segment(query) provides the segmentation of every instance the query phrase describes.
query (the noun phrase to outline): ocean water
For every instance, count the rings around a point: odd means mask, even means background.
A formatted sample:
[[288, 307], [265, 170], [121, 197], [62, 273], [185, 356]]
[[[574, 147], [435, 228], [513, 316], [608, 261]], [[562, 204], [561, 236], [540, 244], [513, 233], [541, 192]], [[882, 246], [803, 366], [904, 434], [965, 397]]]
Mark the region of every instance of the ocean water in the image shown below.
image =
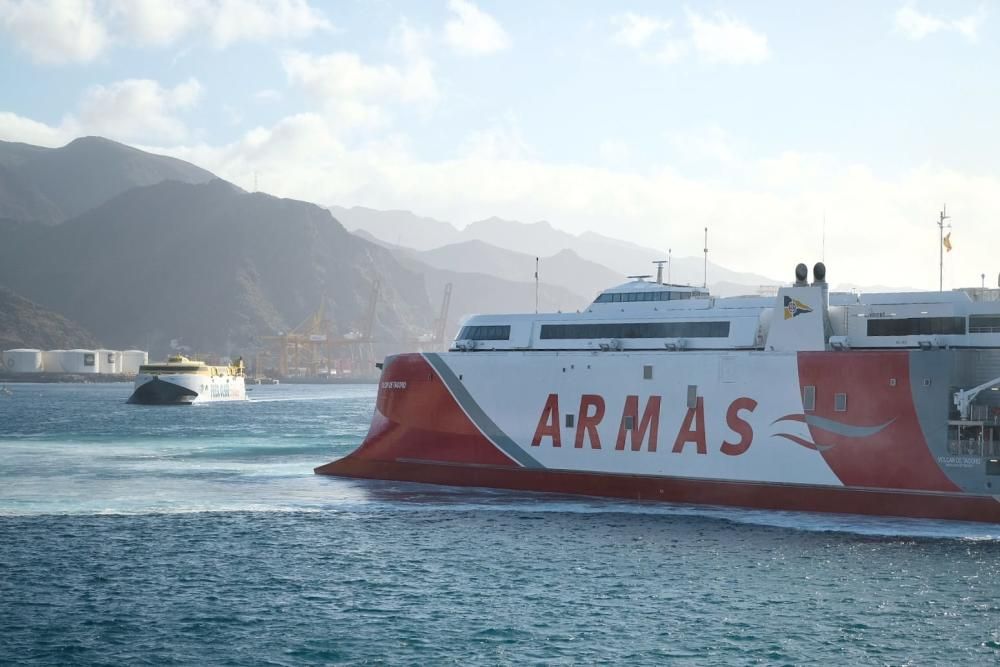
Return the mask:
[[0, 396], [0, 664], [82, 665], [258, 665], [337, 664], [474, 665], [983, 664], [1000, 664], [1000, 526], [688, 507], [339, 479], [312, 475], [313, 467], [350, 451], [366, 432], [375, 386], [255, 386], [248, 403], [177, 407], [127, 406], [128, 385], [12, 385], [12, 396]]

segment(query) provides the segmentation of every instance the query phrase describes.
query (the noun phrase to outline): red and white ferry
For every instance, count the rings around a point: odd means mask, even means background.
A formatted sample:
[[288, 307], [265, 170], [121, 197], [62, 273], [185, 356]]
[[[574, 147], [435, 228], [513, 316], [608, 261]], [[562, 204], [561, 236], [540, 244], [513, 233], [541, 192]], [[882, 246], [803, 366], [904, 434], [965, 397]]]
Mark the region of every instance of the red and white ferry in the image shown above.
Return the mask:
[[350, 455], [315, 469], [319, 474], [715, 505], [1000, 522], [1000, 289], [870, 294], [829, 293], [823, 264], [815, 265], [811, 283], [805, 265], [797, 266], [795, 284], [779, 289], [776, 297], [713, 298], [705, 289], [637, 279], [604, 292], [582, 313], [475, 316], [468, 320], [447, 352], [402, 354], [385, 359], [372, 425], [364, 443]]

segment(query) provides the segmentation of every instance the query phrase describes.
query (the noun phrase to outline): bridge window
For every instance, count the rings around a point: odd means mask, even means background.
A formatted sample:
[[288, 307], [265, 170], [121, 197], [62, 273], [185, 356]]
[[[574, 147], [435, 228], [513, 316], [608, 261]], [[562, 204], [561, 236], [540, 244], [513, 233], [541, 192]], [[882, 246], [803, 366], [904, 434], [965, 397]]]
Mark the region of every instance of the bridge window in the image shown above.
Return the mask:
[[558, 324], [542, 325], [540, 336], [542, 340], [614, 338], [633, 339], [674, 338], [728, 338], [730, 330], [730, 321], [697, 321], [695, 322], [648, 322], [634, 323]]
[[672, 292], [656, 290], [656, 291], [613, 293], [604, 293], [598, 296], [594, 303], [646, 302], [651, 301], [665, 301], [680, 297], [676, 295], [672, 296]]
[[489, 325], [487, 326], [467, 326], [463, 327], [458, 337], [460, 340], [509, 340], [510, 336], [510, 325]]
[[944, 335], [964, 335], [966, 331], [966, 321], [964, 317], [917, 317], [915, 318], [885, 319], [869, 319], [867, 323], [867, 335], [872, 336]]
[[835, 393], [834, 410], [837, 412], [847, 412], [847, 393]]
[[602, 293], [596, 298], [594, 303], [622, 303], [682, 300], [696, 298], [708, 298], [710, 293], [699, 291], [679, 291], [651, 290], [649, 291], [613, 293]]

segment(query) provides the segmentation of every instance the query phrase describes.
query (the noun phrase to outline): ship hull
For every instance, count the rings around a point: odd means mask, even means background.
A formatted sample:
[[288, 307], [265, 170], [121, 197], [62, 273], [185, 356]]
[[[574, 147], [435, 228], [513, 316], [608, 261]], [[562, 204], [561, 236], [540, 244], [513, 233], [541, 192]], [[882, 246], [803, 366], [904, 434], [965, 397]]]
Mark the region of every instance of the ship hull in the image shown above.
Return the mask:
[[665, 352], [524, 354], [499, 353], [399, 355], [386, 360], [371, 431], [355, 453], [315, 469], [319, 474], [693, 504], [992, 522], [1000, 523], [999, 475], [991, 453], [957, 454], [949, 449], [947, 419], [949, 360], [945, 353], [894, 352], [718, 353]]
[[404, 461], [371, 460], [356, 456], [347, 456], [315, 469], [315, 473], [350, 478], [401, 481], [460, 487], [477, 487], [643, 501], [712, 506], [729, 506], [753, 509], [849, 514], [1000, 523], [1000, 505], [994, 497], [939, 493], [898, 492], [882, 489], [845, 488], [767, 483], [757, 483], [551, 470], [538, 471], [498, 467]]
[[245, 382], [242, 376], [226, 376], [199, 374], [175, 374], [153, 375], [139, 373], [136, 378], [133, 392], [127, 402], [131, 404], [150, 405], [188, 405], [216, 401], [246, 400]]

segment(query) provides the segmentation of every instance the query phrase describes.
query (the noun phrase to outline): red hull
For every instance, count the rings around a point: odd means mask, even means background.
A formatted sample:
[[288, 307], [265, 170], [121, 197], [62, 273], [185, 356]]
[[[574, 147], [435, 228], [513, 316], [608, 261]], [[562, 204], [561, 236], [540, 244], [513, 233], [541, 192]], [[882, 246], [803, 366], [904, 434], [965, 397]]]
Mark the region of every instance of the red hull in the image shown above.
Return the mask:
[[855, 514], [1000, 523], [1000, 504], [991, 497], [959, 494], [816, 486], [786, 485], [576, 472], [410, 461], [389, 461], [367, 460], [354, 454], [315, 469], [316, 473], [347, 477], [417, 482], [453, 486], [484, 487], [626, 499], [706, 505], [724, 505], [760, 509]]
[[[515, 443], [511, 443], [462, 388], [460, 378], [454, 378], [434, 355], [407, 354], [387, 359], [371, 428], [362, 446], [348, 456], [315, 469], [316, 473], [348, 477], [405, 481], [457, 486], [486, 487], [639, 500], [783, 510], [925, 518], [1000, 523], [1000, 502], [992, 495], [964, 492], [946, 478], [929, 455], [907, 389], [858, 408], [858, 415], [878, 424], [877, 406], [900, 418], [865, 439], [865, 452], [848, 437], [829, 430], [835, 414], [817, 413], [826, 418], [827, 430], [817, 427], [816, 442], [832, 443], [838, 449], [821, 453], [845, 486], [798, 483], [732, 481], [689, 477], [578, 471], [540, 465]], [[846, 374], [819, 354], [799, 357], [803, 376], [821, 386], [824, 379], [844, 374], [843, 387], [853, 383], [855, 396], [864, 396], [859, 383], [868, 376]], [[885, 353], [857, 365], [869, 368], [874, 360], [881, 371], [909, 384], [905, 353]], [[840, 364], [852, 358], [848, 353], [839, 355]]]

